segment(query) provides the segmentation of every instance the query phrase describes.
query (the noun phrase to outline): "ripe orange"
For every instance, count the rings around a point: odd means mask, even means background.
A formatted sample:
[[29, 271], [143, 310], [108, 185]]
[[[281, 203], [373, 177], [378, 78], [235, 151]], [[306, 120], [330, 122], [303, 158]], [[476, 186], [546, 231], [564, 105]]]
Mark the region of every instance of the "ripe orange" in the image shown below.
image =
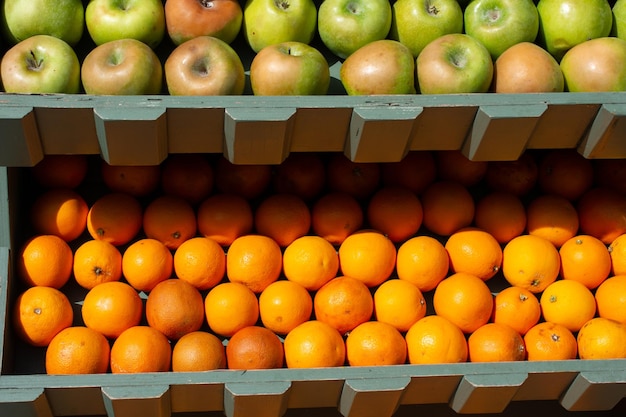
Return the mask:
[[173, 257], [173, 266], [175, 275], [180, 279], [189, 283], [199, 290], [206, 290], [211, 288], [221, 282], [225, 275], [226, 267], [226, 256], [224, 250], [221, 245], [211, 238], [197, 236], [189, 239], [182, 243], [175, 251]]
[[589, 320], [595, 316], [596, 312], [596, 302], [593, 294], [588, 288], [578, 281], [561, 279], [549, 285], [543, 292], [540, 297], [540, 302], [544, 321], [547, 321], [563, 325], [571, 331], [576, 332]]
[[214, 166], [214, 186], [217, 191], [223, 193], [232, 193], [242, 197], [247, 200], [251, 200], [259, 197], [270, 188], [271, 182], [271, 165], [247, 164], [234, 164], [224, 157], [220, 156]]
[[258, 326], [248, 326], [236, 332], [230, 339], [226, 347], [227, 365], [229, 369], [247, 370], [254, 369], [273, 369], [283, 367], [284, 361], [284, 351], [283, 344], [276, 334], [264, 327]]
[[288, 280], [299, 284], [309, 291], [314, 291], [336, 276], [339, 269], [339, 258], [336, 250], [330, 242], [319, 236], [309, 235], [298, 238], [285, 248], [283, 255], [283, 273]]
[[585, 157], [575, 149], [554, 149], [547, 152], [539, 161], [539, 168], [538, 183], [540, 190], [544, 193], [558, 195], [572, 201], [578, 200], [582, 194], [592, 187], [594, 180], [594, 170], [591, 161]]
[[88, 160], [87, 156], [82, 154], [54, 155], [49, 155], [44, 156], [31, 170], [34, 180], [40, 185], [46, 188], [76, 188], [81, 184], [87, 175], [88, 167]]
[[143, 209], [137, 198], [129, 194], [112, 192], [104, 195], [96, 200], [90, 207], [87, 217], [87, 228], [88, 232], [93, 239], [104, 240], [116, 246], [124, 245], [136, 238], [142, 228], [143, 216]]
[[388, 162], [380, 164], [382, 185], [387, 186], [401, 186], [407, 188], [419, 196], [426, 187], [436, 179], [436, 166], [435, 159], [432, 151], [409, 151], [404, 158], [397, 162]]
[[406, 188], [398, 186], [387, 186], [379, 189], [373, 194], [369, 200], [366, 213], [370, 227], [385, 234], [392, 242], [397, 243], [402, 242], [416, 234], [421, 226], [423, 218], [423, 212], [421, 202], [415, 193]]
[[108, 241], [91, 239], [84, 242], [74, 251], [73, 270], [74, 278], [79, 285], [83, 288], [90, 289], [101, 283], [121, 280], [122, 274], [122, 255], [119, 249]]
[[169, 341], [166, 336], [156, 329], [152, 327], [143, 325], [138, 325], [130, 328], [121, 333], [113, 343], [110, 354], [110, 366], [111, 372], [115, 374], [124, 373], [165, 372], [170, 371], [172, 353], [172, 349]]
[[612, 189], [596, 187], [585, 192], [578, 201], [576, 208], [579, 216], [581, 233], [591, 235], [599, 239], [604, 243], [608, 245], [620, 235], [626, 233], [626, 218], [623, 214], [626, 210], [626, 196]]
[[143, 217], [143, 230], [146, 237], [156, 239], [164, 243], [167, 248], [172, 249], [176, 249], [185, 241], [195, 236], [197, 231], [197, 225], [196, 214], [191, 204], [183, 198], [171, 195], [160, 195], [148, 203], [145, 209]]
[[259, 306], [257, 297], [248, 287], [240, 283], [230, 282], [226, 282], [217, 285], [209, 291], [204, 300], [205, 308], [205, 317], [209, 327], [213, 332], [219, 335], [229, 337], [242, 328], [256, 324], [259, 318]]
[[346, 192], [360, 201], [368, 199], [379, 187], [381, 180], [381, 168], [379, 163], [356, 162], [351, 160], [343, 153], [332, 153], [329, 157], [326, 167], [326, 172], [327, 184], [330, 191]]
[[491, 292], [485, 281], [473, 275], [466, 273], [454, 273], [439, 283], [434, 292], [433, 299], [433, 306], [436, 314], [449, 320], [456, 325], [465, 333], [471, 333], [489, 321], [492, 314], [493, 306], [493, 297]]
[[572, 202], [561, 196], [552, 194], [542, 194], [531, 200], [526, 207], [527, 227], [528, 234], [538, 236], [546, 239], [558, 248], [566, 241], [574, 236], [578, 233], [579, 225], [579, 220], [577, 211]]
[[475, 205], [474, 200], [468, 189], [459, 183], [442, 180], [433, 182], [430, 186], [428, 186], [421, 197], [423, 212], [423, 226], [430, 231], [441, 236], [448, 236], [460, 229], [469, 226], [473, 222], [475, 210]]
[[176, 196], [184, 199], [193, 205], [197, 204], [208, 196], [212, 192], [214, 184], [214, 179], [213, 168], [206, 156], [201, 154], [170, 154], [163, 162], [161, 166], [161, 176], [160, 180], [161, 188], [164, 193]]
[[368, 366], [399, 365], [406, 363], [407, 353], [407, 347], [405, 339], [400, 332], [394, 327], [387, 323], [376, 321], [367, 321], [354, 328], [348, 335], [345, 342], [346, 348], [346, 360], [350, 366]]
[[364, 220], [364, 213], [363, 209], [355, 197], [347, 193], [339, 192], [330, 192], [323, 195], [313, 203], [311, 210], [311, 224], [313, 233], [327, 240], [334, 245], [340, 245], [345, 238], [358, 230], [362, 227]]
[[425, 297], [418, 287], [408, 281], [397, 279], [391, 279], [382, 283], [374, 292], [374, 316], [377, 321], [390, 324], [403, 333], [407, 331], [414, 323], [425, 316], [427, 311], [427, 305]]
[[311, 227], [311, 214], [309, 209], [303, 199], [294, 194], [271, 194], [262, 200], [257, 207], [254, 213], [254, 223], [257, 233], [271, 238], [283, 248], [287, 246], [296, 239], [307, 234]]
[[615, 275], [607, 279], [598, 286], [595, 291], [595, 296], [598, 316], [614, 320], [626, 324], [626, 275]]
[[226, 368], [226, 360], [225, 347], [222, 342], [218, 337], [211, 333], [203, 331], [196, 331], [183, 335], [175, 344], [172, 351], [172, 372], [190, 372], [207, 371]]
[[272, 171], [272, 189], [273, 193], [288, 193], [296, 195], [305, 201], [309, 202], [318, 197], [323, 191], [326, 184], [326, 168], [323, 160], [320, 154], [311, 152], [291, 152], [283, 162], [275, 166]]
[[550, 360], [567, 360], [576, 359], [578, 350], [576, 338], [573, 333], [564, 326], [554, 323], [544, 321], [538, 323], [527, 331], [524, 337], [524, 341], [527, 352], [527, 360], [531, 361]]
[[37, 234], [51, 234], [56, 235], [68, 242], [72, 241], [80, 236], [86, 229], [87, 216], [89, 208], [84, 198], [75, 191], [71, 189], [54, 188], [56, 189], [50, 189], [37, 196], [31, 208], [31, 222], [34, 229]]
[[373, 230], [361, 230], [347, 237], [340, 246], [338, 251], [340, 268], [343, 274], [359, 280], [366, 284], [370, 288], [379, 285], [391, 276], [395, 266], [397, 251], [392, 241], [381, 233]]
[[144, 197], [148, 196], [157, 190], [160, 183], [161, 165], [111, 165], [104, 161], [101, 162], [101, 176], [104, 183], [110, 191], [125, 193], [138, 197]]
[[71, 326], [73, 322], [73, 309], [67, 296], [56, 288], [42, 286], [37, 286], [29, 288], [20, 294], [14, 302], [12, 324], [18, 336], [24, 341], [33, 346], [47, 346], [55, 335], [65, 328]]
[[67, 283], [72, 274], [73, 256], [72, 250], [67, 242], [55, 235], [37, 235], [27, 240], [20, 248], [17, 260], [17, 275], [29, 286], [47, 286], [59, 289]]
[[437, 169], [437, 178], [440, 180], [453, 181], [461, 184], [466, 187], [474, 186], [480, 182], [484, 177], [487, 171], [488, 165], [488, 161], [475, 161], [468, 158], [459, 150], [442, 150], [434, 153]]
[[541, 308], [538, 297], [528, 289], [512, 286], [503, 289], [495, 295], [494, 302], [494, 306], [491, 321], [497, 323], [507, 324], [523, 336], [529, 329], [537, 324], [541, 318]]
[[212, 195], [201, 202], [197, 210], [197, 218], [198, 232], [202, 235], [214, 240], [223, 246], [228, 246], [238, 237], [242, 236], [251, 232], [253, 228], [253, 211], [249, 203], [244, 197], [234, 194], [221, 193]]
[[313, 297], [315, 318], [330, 325], [339, 331], [343, 335], [353, 329], [358, 325], [371, 319], [374, 311], [373, 297], [369, 289], [362, 281], [346, 276], [341, 276], [333, 279], [320, 288]]
[[595, 317], [584, 324], [577, 335], [578, 351], [580, 359], [621, 359], [626, 358], [626, 325], [616, 321], [601, 317]]
[[526, 357], [526, 351], [523, 338], [518, 332], [506, 324], [496, 323], [486, 323], [478, 328], [468, 336], [468, 342], [469, 362], [491, 362], [514, 361], [523, 361]]
[[595, 289], [607, 278], [611, 272], [611, 257], [606, 245], [597, 238], [587, 235], [578, 235], [571, 238], [563, 244], [559, 250], [561, 262], [561, 268], [560, 273], [562, 278], [575, 280], [580, 282], [590, 289]]
[[260, 319], [265, 327], [280, 335], [284, 335], [290, 332], [294, 328], [304, 322], [310, 320], [313, 310], [313, 302], [310, 293], [301, 285], [295, 282], [284, 280], [280, 280], [271, 284], [264, 289], [259, 296], [259, 307]]
[[136, 241], [127, 247], [122, 256], [122, 273], [127, 282], [137, 290], [148, 292], [158, 283], [171, 277], [173, 270], [173, 256], [169, 249], [161, 242], [155, 239], [145, 238]]
[[103, 335], [96, 331], [82, 326], [77, 326], [64, 329], [55, 336], [47, 347], [45, 357], [46, 374], [93, 374], [106, 373], [109, 368], [110, 356], [110, 346], [108, 341]]
[[609, 244], [608, 249], [611, 259], [611, 275], [622, 275], [626, 274], [626, 234], [622, 234], [617, 237]]
[[525, 151], [517, 160], [497, 161], [489, 161], [487, 171], [484, 177], [484, 181], [490, 191], [497, 191], [511, 193], [518, 196], [525, 196], [531, 192], [535, 187], [538, 181], [539, 169], [535, 154], [529, 151]]
[[143, 302], [136, 290], [126, 283], [118, 281], [101, 283], [89, 290], [85, 296], [81, 310], [82, 318], [85, 326], [97, 331], [110, 339], [115, 339], [126, 329], [140, 324], [143, 314]]
[[490, 234], [483, 230], [471, 227], [467, 227], [459, 230], [450, 235], [444, 246], [449, 255], [449, 264], [451, 272], [465, 272], [476, 276], [485, 281], [489, 280], [497, 274], [501, 267], [502, 261], [502, 249], [499, 242]]
[[511, 285], [524, 288], [534, 293], [540, 293], [550, 284], [556, 280], [559, 274], [560, 268], [560, 257], [557, 249], [551, 242], [544, 238], [533, 235], [522, 235], [513, 239], [506, 244], [503, 250], [502, 272], [504, 277]]
[[504, 244], [525, 232], [527, 223], [526, 208], [520, 198], [512, 193], [492, 191], [480, 198], [476, 203], [475, 209], [474, 224], [479, 228], [491, 234], [500, 244]]
[[455, 363], [467, 362], [468, 352], [467, 342], [464, 334], [461, 329], [449, 320], [441, 316], [435, 315], [428, 315], [415, 323], [407, 332], [405, 336], [408, 350], [408, 361], [412, 364], [432, 364]]
[[234, 240], [227, 250], [226, 265], [226, 274], [229, 281], [242, 283], [251, 289], [254, 293], [259, 294], [270, 284], [278, 279], [282, 270], [282, 254], [279, 246], [274, 240], [269, 237], [261, 235], [244, 235]]
[[343, 366], [345, 362], [345, 343], [343, 338], [337, 330], [328, 324], [317, 320], [309, 320], [297, 326], [293, 329], [285, 336], [284, 343], [285, 363], [288, 368], [309, 368], [332, 367]]
[[419, 235], [409, 239], [400, 245], [397, 251], [396, 268], [396, 272], [399, 279], [407, 281], [413, 284], [423, 292], [431, 291], [446, 277], [449, 271], [449, 260], [448, 253], [443, 244], [438, 240], [433, 237], [425, 235]]

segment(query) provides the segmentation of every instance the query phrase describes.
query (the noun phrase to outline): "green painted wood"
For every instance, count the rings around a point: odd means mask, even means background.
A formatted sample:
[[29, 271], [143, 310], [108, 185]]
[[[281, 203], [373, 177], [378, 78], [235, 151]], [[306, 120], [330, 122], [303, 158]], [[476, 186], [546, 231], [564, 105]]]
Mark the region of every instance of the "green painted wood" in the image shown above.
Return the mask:
[[411, 382], [407, 387], [402, 398], [402, 404], [446, 404], [455, 392], [460, 382], [462, 375], [448, 373], [444, 375], [415, 376], [411, 378]]
[[519, 388], [527, 378], [527, 374], [521, 373], [508, 373], [506, 374], [466, 374], [462, 379], [454, 395], [450, 400], [449, 404], [452, 409], [458, 413], [470, 414], [473, 413], [499, 413], [503, 412], [512, 399]]
[[170, 386], [171, 398], [171, 408], [173, 413], [182, 412], [222, 411], [224, 408], [224, 383], [207, 383], [195, 382], [193, 383], [184, 383], [174, 384]]
[[46, 395], [54, 416], [101, 415], [106, 414], [101, 387], [90, 387], [60, 388], [46, 389]]
[[350, 126], [350, 121], [352, 113], [352, 108], [322, 108], [313, 107], [309, 108], [298, 108], [292, 134], [290, 152], [339, 152], [343, 151]]
[[42, 159], [44, 154], [42, 147], [33, 107], [26, 106], [22, 107], [0, 107], [0, 166], [33, 166]]
[[474, 121], [478, 106], [472, 105], [465, 106], [436, 106], [430, 107], [424, 106], [421, 114], [419, 115], [410, 140], [410, 150], [460, 150]]
[[569, 411], [612, 410], [626, 395], [626, 369], [622, 366], [612, 370], [596, 371], [589, 371], [581, 372], [574, 380], [571, 385], [564, 393], [560, 401], [561, 405]]
[[601, 106], [598, 104], [557, 104], [547, 103], [548, 107], [541, 116], [528, 142], [528, 149], [553, 149], [576, 148], [583, 138]]
[[168, 148], [168, 153], [222, 153], [224, 142], [224, 108], [167, 108], [167, 126]]
[[115, 386], [103, 387], [102, 390], [106, 412], [108, 417], [132, 417], [143, 416], [166, 417], [171, 416], [171, 404], [169, 386], [157, 385], [146, 385], [144, 386]]
[[579, 152], [584, 156], [588, 158], [626, 158], [626, 104], [605, 104], [601, 106], [595, 119], [591, 125], [588, 134], [584, 139], [579, 148]]
[[19, 389], [6, 388], [8, 389], [0, 389], [0, 415], [5, 416], [34, 417], [52, 417], [53, 413], [46, 398], [45, 391], [41, 388]]
[[77, 108], [73, 107], [59, 108], [40, 107], [35, 109], [35, 114], [42, 147], [45, 154], [67, 154], [69, 149], [73, 153], [90, 155], [95, 154], [100, 154], [100, 145], [98, 141], [95, 124], [93, 110], [89, 108]]
[[400, 404], [400, 400], [404, 391], [410, 382], [410, 378], [406, 377], [392, 378], [375, 378], [353, 379], [346, 380], [338, 407], [341, 414], [346, 417], [381, 417], [392, 416]]
[[259, 417], [280, 417], [286, 412], [287, 408], [288, 397], [291, 385], [289, 381], [278, 381], [262, 383], [256, 383], [251, 382], [226, 383], [224, 393], [224, 412], [227, 417], [247, 417], [253, 415]]

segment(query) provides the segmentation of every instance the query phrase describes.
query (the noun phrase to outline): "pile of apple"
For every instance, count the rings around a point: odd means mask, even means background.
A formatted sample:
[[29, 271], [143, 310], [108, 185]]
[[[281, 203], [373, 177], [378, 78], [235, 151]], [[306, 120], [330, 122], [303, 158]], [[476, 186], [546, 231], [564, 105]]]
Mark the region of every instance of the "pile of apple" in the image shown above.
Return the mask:
[[[386, 94], [513, 93], [537, 92], [626, 91], [626, 0], [199, 0], [2, 0], [1, 23], [3, 47], [0, 74], [5, 93], [53, 93], [105, 95], [243, 95], [249, 78], [250, 91], [255, 95], [323, 95], [329, 93], [331, 62], [340, 64], [339, 76], [345, 92], [350, 95]], [[253, 57], [244, 67], [243, 52]]]

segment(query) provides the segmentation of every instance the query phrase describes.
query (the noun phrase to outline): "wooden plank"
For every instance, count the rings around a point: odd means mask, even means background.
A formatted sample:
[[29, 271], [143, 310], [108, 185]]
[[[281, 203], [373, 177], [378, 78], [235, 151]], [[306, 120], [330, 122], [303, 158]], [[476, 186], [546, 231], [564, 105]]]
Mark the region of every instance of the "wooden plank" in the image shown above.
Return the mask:
[[5, 416], [36, 417], [52, 417], [53, 413], [48, 402], [43, 388], [31, 388], [13, 389], [9, 388], [7, 389], [0, 389], [0, 415]]
[[580, 145], [579, 152], [584, 156], [588, 158], [626, 158], [626, 141], [624, 140], [626, 133], [626, 104], [604, 104], [601, 107], [591, 126], [587, 135]]
[[33, 166], [42, 159], [44, 154], [36, 121], [34, 110], [32, 107], [0, 107], [0, 166]]
[[449, 404], [452, 409], [458, 413], [468, 414], [483, 413], [499, 413], [503, 412], [512, 399], [519, 388], [527, 378], [527, 374], [506, 373], [508, 374], [466, 374], [462, 379], [455, 393], [451, 399]]
[[167, 111], [167, 121], [168, 149], [169, 153], [222, 153], [224, 144], [224, 108], [195, 108], [191, 109], [181, 108], [169, 108]]
[[225, 384], [224, 408], [224, 412], [227, 417], [246, 417], [250, 416], [261, 417], [280, 417], [286, 412], [287, 408], [288, 397], [291, 385], [289, 381], [276, 381], [256, 382], [250, 381], [248, 382], [230, 382]]
[[35, 109], [36, 119], [41, 138], [42, 147], [45, 154], [100, 154], [100, 146], [97, 135], [94, 118], [94, 114], [91, 108], [53, 108], [39, 107]]
[[577, 375], [571, 385], [563, 395], [560, 401], [561, 405], [569, 411], [586, 411], [609, 410], [613, 409], [626, 395], [626, 370], [620, 369], [596, 371], [584, 371]]
[[106, 412], [108, 417], [134, 417], [138, 416], [171, 417], [171, 403], [169, 386], [153, 385], [143, 386], [115, 386], [103, 387], [102, 390]]
[[404, 391], [410, 382], [410, 377], [382, 377], [380, 378], [350, 379], [345, 381], [345, 383], [339, 404], [339, 410], [344, 417], [391, 417], [400, 404], [401, 397]]

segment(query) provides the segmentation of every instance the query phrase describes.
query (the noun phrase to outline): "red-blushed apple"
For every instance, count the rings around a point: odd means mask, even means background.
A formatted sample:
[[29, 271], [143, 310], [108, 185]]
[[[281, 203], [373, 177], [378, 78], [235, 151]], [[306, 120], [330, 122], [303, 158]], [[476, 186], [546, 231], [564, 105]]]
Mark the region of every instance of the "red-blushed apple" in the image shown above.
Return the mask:
[[143, 42], [133, 39], [120, 39], [97, 46], [88, 53], [83, 62], [81, 69], [82, 84], [86, 94], [97, 95], [139, 95], [160, 94], [163, 81], [163, 70], [161, 62], [153, 50]]
[[243, 13], [239, 0], [166, 0], [165, 5], [166, 26], [169, 37], [175, 45], [179, 45], [186, 41], [199, 36], [210, 36], [218, 38], [229, 44], [235, 40], [241, 29], [243, 17]]
[[80, 89], [80, 64], [76, 54], [71, 46], [61, 39], [47, 35], [34, 35], [12, 46], [3, 56], [0, 65], [0, 73], [4, 90], [9, 93], [29, 93], [33, 94], [60, 93], [78, 93]]
[[243, 95], [245, 84], [245, 74], [243, 65], [239, 56], [229, 44], [218, 38], [207, 36], [198, 36], [183, 43], [174, 49], [167, 58], [164, 65], [165, 80], [170, 95]]
[[494, 61], [494, 72], [492, 90], [497, 93], [527, 93], [564, 92], [564, 78], [559, 64], [554, 57], [541, 47], [531, 42], [519, 42], [506, 50]]
[[614, 37], [603, 37], [589, 40], [572, 47], [563, 57], [560, 64], [565, 80], [565, 90], [572, 92], [599, 92], [626, 91], [626, 40]]
[[417, 58], [416, 63], [418, 89], [423, 94], [476, 93], [487, 92], [491, 85], [493, 74], [493, 62], [489, 51], [476, 39], [466, 34], [449, 34], [438, 38], [427, 45]]
[[349, 56], [343, 63], [340, 69], [340, 79], [348, 95], [415, 94], [415, 60], [409, 48], [397, 41], [388, 39], [372, 42], [360, 48]]
[[250, 81], [252, 90], [255, 95], [264, 96], [272, 95], [276, 96], [291, 95], [323, 95], [328, 92], [330, 77], [329, 64], [320, 51], [306, 43], [291, 41], [266, 46], [257, 53], [253, 59], [250, 68]]

